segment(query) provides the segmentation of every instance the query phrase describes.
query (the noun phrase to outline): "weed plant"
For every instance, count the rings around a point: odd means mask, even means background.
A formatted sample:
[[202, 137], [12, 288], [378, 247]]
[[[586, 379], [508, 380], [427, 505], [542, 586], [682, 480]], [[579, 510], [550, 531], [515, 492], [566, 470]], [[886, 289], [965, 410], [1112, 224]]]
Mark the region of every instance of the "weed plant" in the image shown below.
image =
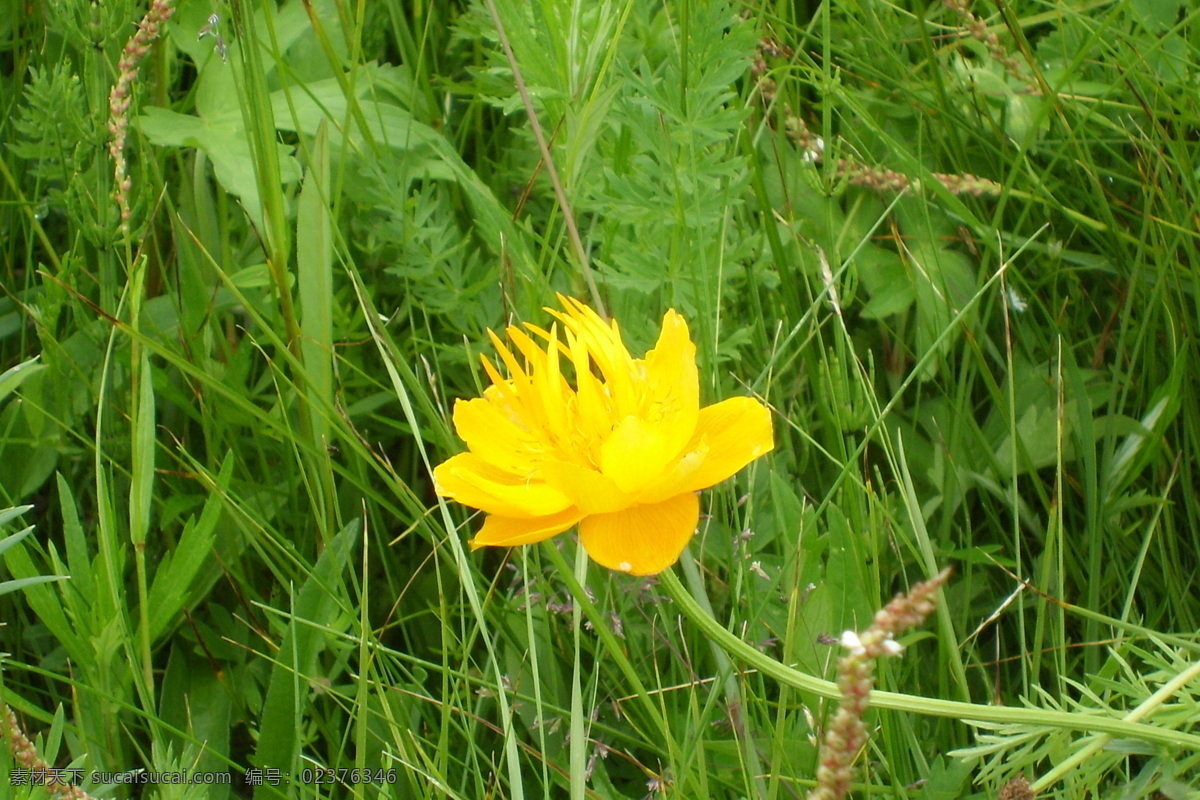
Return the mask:
[[[147, 7], [131, 0], [0, 0], [0, 509], [0, 696], [47, 765], [82, 769], [79, 788], [98, 798], [793, 798], [812, 788], [830, 697], [770, 666], [779, 661], [814, 679], [832, 678], [841, 631], [862, 628], [895, 592], [954, 567], [932, 623], [904, 637], [905, 656], [882, 663], [854, 793], [889, 798], [990, 798], [1021, 774], [1046, 798], [1200, 797], [1200, 596], [1194, 588], [1200, 557], [1198, 302], [1198, 30], [1192, 2], [733, 3], [534, 0], [154, 2], [172, 15], [141, 52], [124, 123], [110, 97]], [[635, 355], [650, 346], [666, 308], [685, 315], [698, 346], [704, 402], [752, 393], [774, 410], [775, 452], [704, 496], [701, 526], [675, 576], [636, 579], [587, 565], [572, 536], [513, 550], [465, 548], [478, 519], [435, 496], [429, 469], [461, 448], [449, 421], [454, 398], [479, 396], [488, 331], [521, 319], [545, 325], [556, 291], [581, 298], [615, 318]], [[228, 785], [124, 786], [128, 771], [231, 775]], [[0, 756], [11, 798], [46, 798], [47, 788], [15, 785], [15, 738]], [[123, 226], [110, 145], [122, 129], [129, 224]], [[688, 596], [709, 621], [680, 613]]]

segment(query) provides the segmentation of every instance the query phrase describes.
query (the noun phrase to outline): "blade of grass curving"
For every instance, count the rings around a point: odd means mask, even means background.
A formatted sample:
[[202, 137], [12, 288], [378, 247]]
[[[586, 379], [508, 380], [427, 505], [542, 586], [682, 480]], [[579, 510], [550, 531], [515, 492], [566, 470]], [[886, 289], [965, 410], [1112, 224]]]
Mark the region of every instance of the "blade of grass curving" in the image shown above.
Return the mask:
[[[0, 401], [4, 400], [8, 395], [20, 387], [26, 379], [43, 370], [45, 366], [39, 362], [40, 354], [32, 357], [8, 369], [0, 375]], [[0, 520], [0, 525], [4, 521]]]
[[[894, 472], [899, 477], [903, 491], [903, 499], [923, 562], [923, 567], [927, 574], [937, 574], [937, 555], [926, 528], [916, 492], [908, 466], [904, 444], [898, 433], [894, 451]], [[956, 684], [957, 691], [963, 701], [970, 702], [970, 691], [961, 649], [951, 616], [944, 601], [944, 589], [939, 588], [936, 612], [939, 631], [939, 641], [949, 655], [949, 660]]]
[[[546, 719], [545, 704], [543, 700], [540, 651], [534, 625], [534, 604], [529, 602], [524, 604], [524, 613], [526, 628], [526, 636], [529, 643], [529, 663], [533, 683], [534, 701], [537, 718]], [[549, 800], [551, 784], [547, 760], [543, 759], [541, 767], [541, 777], [544, 800]], [[543, 753], [547, 752], [546, 725], [538, 725], [536, 731], [538, 742], [538, 750]], [[528, 558], [529, 548], [520, 548], [521, 574], [524, 577], [529, 575], [529, 562]]]
[[[725, 696], [726, 712], [741, 749], [741, 756], [747, 780], [746, 792], [750, 791], [750, 781], [758, 798], [767, 798], [767, 788], [758, 754], [755, 734], [750, 729], [743, 700], [733, 666], [725, 652], [714, 642], [710, 642], [712, 652], [716, 666], [716, 677]], [[680, 559], [680, 566], [693, 597], [708, 616], [713, 617], [713, 611], [698, 568], [689, 548], [685, 548]]]

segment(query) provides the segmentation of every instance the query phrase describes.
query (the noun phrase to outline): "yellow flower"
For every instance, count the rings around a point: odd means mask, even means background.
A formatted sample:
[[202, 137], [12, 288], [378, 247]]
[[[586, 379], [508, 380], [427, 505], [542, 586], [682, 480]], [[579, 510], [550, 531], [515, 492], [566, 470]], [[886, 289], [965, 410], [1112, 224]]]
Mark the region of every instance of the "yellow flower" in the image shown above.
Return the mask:
[[455, 402], [454, 427], [469, 449], [434, 468], [437, 493], [489, 514], [470, 546], [512, 546], [539, 542], [578, 524], [581, 540], [590, 557], [605, 567], [637, 575], [653, 574], [673, 565], [695, 531], [699, 516], [698, 490], [713, 486], [774, 447], [769, 409], [753, 398], [737, 397], [700, 409], [695, 350], [684, 319], [672, 309], [666, 313], [656, 346], [642, 359], [634, 359], [623, 345], [616, 321], [607, 323], [580, 301], [559, 295], [564, 312], [547, 309], [557, 321], [548, 331], [530, 324], [507, 329], [512, 346], [524, 359], [524, 366], [494, 333], [488, 332], [511, 377], [505, 378], [485, 356], [482, 363], [492, 382], [481, 398]]

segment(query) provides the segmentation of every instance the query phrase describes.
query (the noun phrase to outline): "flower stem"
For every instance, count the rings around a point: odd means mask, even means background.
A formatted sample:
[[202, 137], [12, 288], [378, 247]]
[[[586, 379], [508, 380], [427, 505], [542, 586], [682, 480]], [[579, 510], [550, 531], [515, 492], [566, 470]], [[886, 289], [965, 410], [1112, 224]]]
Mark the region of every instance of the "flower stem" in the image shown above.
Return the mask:
[[[1200, 748], [1200, 735], [1193, 734], [1120, 718], [1043, 709], [976, 704], [874, 690], [870, 696], [873, 707], [905, 711], [928, 716], [955, 718], [970, 723], [1007, 723], [1076, 731], [1108, 734], [1189, 749]], [[791, 687], [829, 699], [839, 699], [840, 691], [835, 683], [803, 673], [760, 652], [734, 635], [700, 607], [671, 570], [658, 574], [659, 583], [684, 615], [705, 635], [733, 658]]]

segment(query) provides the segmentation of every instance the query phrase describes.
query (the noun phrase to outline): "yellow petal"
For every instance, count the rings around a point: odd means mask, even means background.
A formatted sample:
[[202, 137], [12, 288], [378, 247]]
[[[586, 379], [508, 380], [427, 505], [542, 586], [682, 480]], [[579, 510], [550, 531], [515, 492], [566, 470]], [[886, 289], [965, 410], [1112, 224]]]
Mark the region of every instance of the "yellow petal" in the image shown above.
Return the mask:
[[605, 567], [635, 575], [653, 574], [668, 568], [675, 562], [695, 531], [699, 516], [699, 499], [694, 493], [688, 492], [653, 505], [639, 505], [620, 512], [587, 516], [580, 523], [581, 540], [590, 557]]
[[703, 462], [683, 483], [683, 487], [692, 491], [710, 487], [731, 476], [751, 461], [771, 451], [774, 446], [771, 416], [769, 410], [756, 399], [748, 397], [735, 397], [700, 410], [692, 447], [701, 440], [709, 450]]
[[670, 424], [652, 424], [635, 416], [629, 416], [621, 421], [601, 447], [601, 470], [625, 492], [632, 494], [642, 490], [662, 474], [679, 453], [679, 447], [673, 444], [678, 437], [672, 435], [674, 426]]
[[[652, 421], [665, 417], [687, 416], [687, 425], [693, 425], [699, 408], [699, 384], [696, 363], [696, 349], [690, 338], [686, 322], [672, 308], [664, 317], [661, 332], [655, 347], [647, 353], [644, 364], [645, 376], [645, 391], [643, 416]], [[688, 430], [686, 437], [690, 438], [692, 430]], [[680, 442], [680, 449], [687, 442]]]
[[[511, 382], [519, 389], [525, 387], [528, 383], [528, 376], [504, 343], [490, 328], [487, 332], [495, 347], [498, 355], [509, 370], [511, 376]], [[513, 331], [520, 331], [511, 327], [507, 330], [511, 338]]]
[[562, 377], [559, 364], [559, 344], [557, 338], [557, 327], [553, 326], [550, 333], [551, 341], [543, 357], [539, 372], [535, 377], [535, 384], [550, 431], [557, 442], [564, 443], [570, 440], [567, 413], [568, 398], [574, 394]]
[[553, 515], [571, 507], [571, 501], [559, 491], [543, 481], [510, 473], [488, 463], [474, 453], [461, 453], [434, 468], [435, 487], [439, 495], [452, 498], [462, 504], [483, 510], [491, 514], [524, 519]]
[[592, 373], [586, 344], [567, 328], [565, 334], [570, 357], [574, 367], [577, 390], [576, 395], [578, 420], [580, 427], [581, 440], [589, 444], [589, 452], [581, 455], [591, 458], [599, 458], [598, 452], [592, 452], [591, 445], [600, 443], [610, 434], [613, 427], [613, 421], [610, 417], [603, 386]]
[[610, 478], [596, 470], [573, 463], [561, 461], [545, 461], [540, 466], [540, 475], [551, 485], [568, 497], [574, 506], [587, 514], [606, 513], [622, 510], [633, 505], [633, 500]]
[[575, 509], [568, 509], [558, 514], [530, 519], [516, 519], [493, 515], [489, 515], [479, 533], [468, 543], [474, 550], [484, 546], [515, 546], [534, 543], [547, 539], [575, 525], [583, 517], [582, 513]]
[[635, 495], [635, 502], [647, 504], [657, 503], [687, 491], [691, 491], [692, 477], [700, 470], [708, 456], [709, 450], [707, 443], [701, 440], [685, 450], [683, 454], [673, 462], [665, 472]]
[[520, 475], [529, 474], [534, 470], [533, 458], [545, 448], [545, 443], [536, 433], [529, 431], [514, 423], [501, 409], [503, 402], [498, 399], [494, 402], [484, 399], [455, 401], [453, 416], [455, 430], [471, 451], [487, 462], [508, 472]]
[[621, 419], [601, 448], [601, 468], [611, 478], [627, 493], [637, 493], [658, 480], [693, 437], [698, 416], [699, 386], [695, 360], [695, 347], [690, 339], [686, 322], [673, 310], [669, 310], [664, 317], [659, 339], [644, 361], [633, 362], [632, 376], [637, 381], [639, 401], [636, 413]]
[[633, 381], [636, 365], [621, 340], [619, 329], [615, 320], [607, 324], [589, 307], [577, 300], [559, 295], [560, 302], [566, 310], [562, 312], [546, 309], [578, 338], [583, 342], [591, 358], [597, 366], [612, 397], [619, 417], [635, 413], [637, 397]]

